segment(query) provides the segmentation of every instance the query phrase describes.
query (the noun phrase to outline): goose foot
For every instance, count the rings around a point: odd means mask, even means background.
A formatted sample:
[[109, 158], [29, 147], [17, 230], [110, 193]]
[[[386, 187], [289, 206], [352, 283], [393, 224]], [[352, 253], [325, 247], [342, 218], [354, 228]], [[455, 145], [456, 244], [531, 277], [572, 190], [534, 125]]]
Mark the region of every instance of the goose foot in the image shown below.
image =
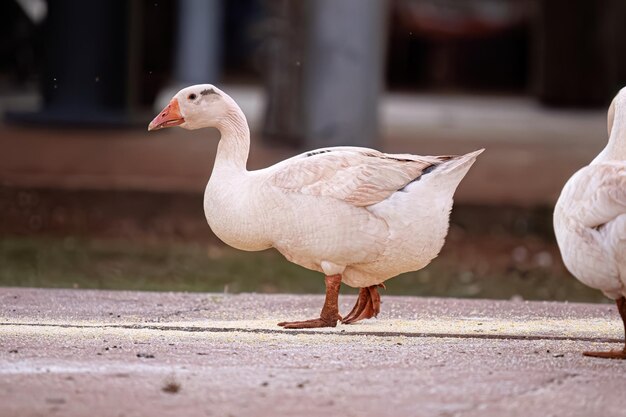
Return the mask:
[[385, 288], [384, 284], [380, 284], [360, 289], [357, 301], [353, 309], [342, 321], [343, 324], [352, 324], [364, 319], [368, 319], [377, 316], [380, 311], [380, 296], [377, 289], [378, 286]]
[[278, 325], [286, 329], [294, 329], [313, 328], [336, 327], [337, 322], [340, 318], [332, 320], [328, 320], [320, 317], [321, 318], [302, 321], [284, 322], [278, 323]]
[[[626, 359], [626, 342], [624, 348], [621, 350], [615, 350], [604, 352], [585, 351], [583, 354], [584, 356], [601, 358], [614, 359]], [[624, 326], [625, 337], [626, 335], [626, 297], [622, 297], [616, 300], [616, 305], [622, 319]]]
[[330, 327], [336, 327], [337, 321], [341, 319], [338, 308], [338, 299], [342, 276], [339, 274], [325, 277], [326, 291], [326, 298], [319, 318], [305, 321], [282, 322], [277, 324], [280, 326], [287, 329], [317, 328]]
[[623, 350], [615, 350], [603, 352], [587, 351], [583, 352], [584, 356], [601, 358], [614, 359], [626, 359], [626, 348]]

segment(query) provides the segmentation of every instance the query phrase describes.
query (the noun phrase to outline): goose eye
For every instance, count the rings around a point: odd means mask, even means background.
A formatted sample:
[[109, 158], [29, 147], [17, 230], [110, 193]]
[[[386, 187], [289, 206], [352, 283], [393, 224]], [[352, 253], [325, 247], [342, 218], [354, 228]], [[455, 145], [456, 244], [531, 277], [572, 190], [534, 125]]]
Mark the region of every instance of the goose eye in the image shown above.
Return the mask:
[[188, 98], [190, 100], [195, 100], [197, 96], [195, 93], [193, 93], [189, 95]]

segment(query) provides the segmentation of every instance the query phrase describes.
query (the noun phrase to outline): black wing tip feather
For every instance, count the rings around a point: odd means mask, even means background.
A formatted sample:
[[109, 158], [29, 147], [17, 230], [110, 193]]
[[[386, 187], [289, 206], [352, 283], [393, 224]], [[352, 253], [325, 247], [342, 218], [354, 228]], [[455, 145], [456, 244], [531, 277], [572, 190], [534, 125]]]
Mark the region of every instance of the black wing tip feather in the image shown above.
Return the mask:
[[420, 175], [412, 180], [401, 188], [396, 191], [405, 192], [406, 192], [406, 187], [415, 182], [419, 181], [423, 176], [428, 174], [435, 170], [438, 166], [439, 166], [444, 162], [439, 162], [441, 163], [435, 163], [430, 165], [421, 171]]
[[323, 150], [311, 151], [306, 153], [305, 156], [305, 157], [309, 157], [320, 154], [332, 152], [333, 151], [329, 149], [325, 149]]

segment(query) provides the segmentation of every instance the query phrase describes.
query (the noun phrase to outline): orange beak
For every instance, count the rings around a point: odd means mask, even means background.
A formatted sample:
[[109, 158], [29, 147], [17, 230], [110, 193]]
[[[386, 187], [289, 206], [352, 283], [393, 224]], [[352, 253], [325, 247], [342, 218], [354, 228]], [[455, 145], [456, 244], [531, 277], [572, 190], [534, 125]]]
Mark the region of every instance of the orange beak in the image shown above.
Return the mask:
[[151, 122], [148, 127], [148, 131], [152, 131], [175, 126], [179, 125], [185, 122], [185, 120], [181, 114], [178, 101], [175, 97]]

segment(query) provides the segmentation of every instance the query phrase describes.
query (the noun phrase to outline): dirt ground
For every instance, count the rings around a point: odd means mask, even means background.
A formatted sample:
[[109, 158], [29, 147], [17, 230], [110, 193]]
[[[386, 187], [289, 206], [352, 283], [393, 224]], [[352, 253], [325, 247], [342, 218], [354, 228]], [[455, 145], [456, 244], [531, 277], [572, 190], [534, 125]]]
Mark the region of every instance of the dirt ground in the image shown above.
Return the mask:
[[[218, 137], [215, 131], [186, 131], [170, 129], [152, 134], [138, 130], [92, 130], [28, 128], [0, 125], [0, 185], [31, 188], [53, 188], [87, 190], [124, 190], [202, 193], [211, 171]], [[408, 137], [386, 138], [379, 148], [387, 152], [429, 154], [458, 154], [482, 148], [487, 148], [460, 186], [456, 195], [456, 202], [481, 205], [510, 205], [526, 207], [541, 206], [553, 204], [567, 178], [578, 169], [589, 162], [603, 148], [606, 138], [584, 141], [551, 140], [547, 138], [531, 137], [526, 141], [491, 141], [478, 138], [440, 138], [432, 136], [417, 139]], [[258, 169], [297, 154], [300, 150], [264, 144], [258, 137], [253, 139], [249, 164], [249, 169]]]

